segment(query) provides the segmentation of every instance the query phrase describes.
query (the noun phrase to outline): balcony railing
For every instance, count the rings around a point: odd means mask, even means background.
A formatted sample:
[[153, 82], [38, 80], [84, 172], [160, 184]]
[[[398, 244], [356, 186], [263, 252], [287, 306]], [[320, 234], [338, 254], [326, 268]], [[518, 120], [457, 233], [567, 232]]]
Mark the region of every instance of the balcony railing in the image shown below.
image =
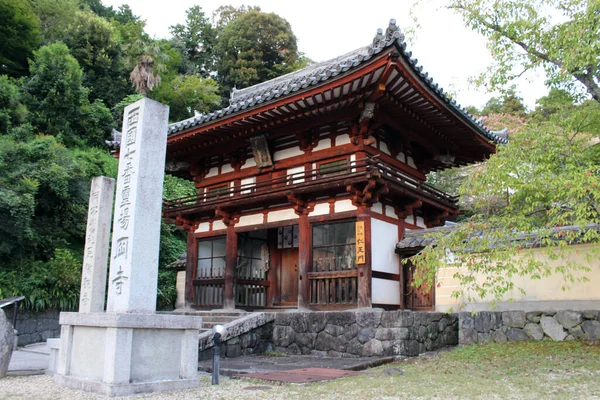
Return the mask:
[[402, 188], [406, 192], [419, 196], [423, 196], [453, 207], [457, 202], [457, 197], [451, 196], [422, 181], [413, 178], [397, 168], [382, 162], [375, 157], [369, 157], [339, 165], [313, 169], [285, 175], [254, 183], [238, 185], [171, 200], [163, 200], [163, 210], [166, 216], [172, 213], [192, 212], [200, 208], [208, 208], [224, 202], [242, 204], [253, 200], [258, 201], [271, 195], [278, 195], [290, 191], [309, 192], [330, 186], [341, 187], [345, 188], [346, 183], [364, 181], [375, 176]]

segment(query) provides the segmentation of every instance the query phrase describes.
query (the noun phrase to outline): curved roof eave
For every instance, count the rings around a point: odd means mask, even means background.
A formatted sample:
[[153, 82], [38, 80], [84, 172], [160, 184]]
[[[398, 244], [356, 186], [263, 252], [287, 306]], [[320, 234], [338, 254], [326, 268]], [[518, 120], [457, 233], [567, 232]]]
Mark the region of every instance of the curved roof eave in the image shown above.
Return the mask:
[[168, 130], [169, 136], [245, 111], [279, 98], [283, 98], [312, 86], [316, 87], [364, 64], [374, 56], [394, 45], [408, 66], [419, 79], [450, 111], [454, 113], [477, 133], [489, 140], [498, 144], [507, 143], [506, 139], [496, 134], [485, 127], [454, 100], [447, 96], [443, 89], [428, 75], [418, 63], [417, 59], [412, 57], [412, 52], [407, 50], [407, 45], [404, 34], [400, 30], [393, 18], [384, 34], [383, 29], [378, 29], [377, 34], [372, 43], [333, 59], [311, 65], [300, 70], [234, 92], [229, 106], [211, 113], [198, 115], [169, 125]]

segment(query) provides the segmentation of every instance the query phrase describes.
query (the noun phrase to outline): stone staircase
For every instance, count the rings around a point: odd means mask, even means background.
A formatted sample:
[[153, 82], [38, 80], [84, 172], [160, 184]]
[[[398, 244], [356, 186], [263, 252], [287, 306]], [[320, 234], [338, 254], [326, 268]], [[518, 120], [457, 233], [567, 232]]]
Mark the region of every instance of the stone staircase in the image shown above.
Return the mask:
[[218, 325], [225, 325], [229, 324], [234, 321], [250, 314], [249, 312], [243, 311], [226, 311], [222, 310], [208, 311], [194, 311], [186, 310], [180, 312], [176, 311], [173, 313], [194, 316], [202, 316], [202, 328], [200, 332], [201, 334], [212, 330], [213, 326]]

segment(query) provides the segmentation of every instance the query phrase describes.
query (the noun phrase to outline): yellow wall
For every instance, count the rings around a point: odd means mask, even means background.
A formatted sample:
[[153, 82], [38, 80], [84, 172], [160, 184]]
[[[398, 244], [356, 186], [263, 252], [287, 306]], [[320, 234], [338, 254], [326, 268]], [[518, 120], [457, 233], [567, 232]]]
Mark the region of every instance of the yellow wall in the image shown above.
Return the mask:
[[[514, 286], [522, 288], [526, 291], [525, 295], [516, 288], [505, 295], [503, 299], [495, 304], [495, 308], [499, 310], [537, 310], [570, 309], [578, 310], [593, 309], [600, 309], [600, 261], [598, 257], [600, 245], [570, 245], [566, 250], [566, 258], [591, 268], [590, 272], [582, 272], [578, 275], [588, 277], [589, 282], [581, 283], [572, 283], [565, 291], [561, 288], [566, 284], [561, 274], [555, 274], [549, 277], [536, 280], [518, 276], [513, 278]], [[438, 271], [435, 299], [436, 311], [446, 311], [450, 308], [454, 311], [489, 310], [494, 308], [490, 303], [491, 299], [480, 300], [471, 304], [467, 304], [467, 299], [464, 295], [460, 298], [451, 297], [452, 292], [460, 288], [458, 279], [452, 277], [461, 266], [449, 266]], [[544, 249], [532, 249], [536, 258], [546, 261], [548, 259]], [[593, 262], [587, 262], [585, 258], [586, 254], [593, 254]], [[551, 267], [559, 265], [559, 261], [549, 261]], [[509, 302], [510, 297], [513, 301]]]

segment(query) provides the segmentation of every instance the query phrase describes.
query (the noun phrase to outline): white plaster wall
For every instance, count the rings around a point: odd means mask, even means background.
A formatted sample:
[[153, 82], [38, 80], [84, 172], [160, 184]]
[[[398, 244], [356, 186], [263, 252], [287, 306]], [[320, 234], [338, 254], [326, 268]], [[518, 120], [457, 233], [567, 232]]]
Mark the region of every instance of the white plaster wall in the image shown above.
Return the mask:
[[299, 148], [295, 147], [297, 148], [292, 148], [281, 150], [275, 152], [273, 157], [274, 161], [276, 161], [284, 159], [302, 155], [305, 153], [299, 149]]
[[212, 225], [213, 231], [216, 230], [226, 229], [227, 228], [225, 224], [220, 220], [217, 220], [213, 222], [213, 227]]
[[419, 227], [426, 228], [426, 226], [422, 217], [417, 216], [416, 218], [416, 222], [415, 224]]
[[386, 143], [382, 141], [380, 141], [380, 151], [388, 155], [392, 155], [391, 154], [388, 148]]
[[376, 203], [371, 207], [371, 211], [379, 214], [383, 214], [383, 205], [380, 203]]
[[414, 168], [417, 168], [412, 157], [409, 156], [407, 161], [406, 163], [410, 166]]
[[395, 248], [398, 241], [398, 229], [397, 225], [371, 218], [371, 250], [372, 270], [375, 271], [397, 274], [399, 273], [399, 260], [398, 256], [395, 252]]
[[218, 168], [216, 167], [214, 167], [210, 169], [206, 176], [206, 178], [207, 178], [219, 175], [218, 174]]
[[256, 162], [255, 162], [254, 158], [250, 157], [252, 158], [248, 158], [244, 164], [241, 168], [242, 169], [254, 167], [256, 166]]
[[242, 226], [257, 225], [258, 225], [263, 223], [263, 214], [261, 213], [262, 214], [257, 214], [247, 215], [240, 217], [239, 221], [236, 225], [236, 227]]
[[335, 202], [335, 205], [334, 210], [336, 213], [341, 212], [348, 211], [352, 211], [357, 209], [357, 207], [353, 205], [351, 200], [347, 199], [345, 200], [339, 200]]
[[[356, 155], [354, 154], [353, 153], [350, 157], [350, 163], [351, 161], [350, 165], [353, 166], [356, 164], [354, 163], [356, 160]], [[354, 168], [352, 168], [351, 172], [356, 172], [356, 169]]]
[[176, 287], [177, 295], [175, 307], [177, 308], [181, 308], [185, 307], [185, 285], [186, 271], [178, 271], [176, 277]]
[[221, 168], [221, 172], [222, 174], [232, 172], [234, 171], [234, 168], [230, 165], [232, 164], [224, 164]]
[[291, 182], [288, 182], [288, 184], [292, 184], [303, 183], [304, 181], [304, 176], [305, 170], [304, 166], [300, 166], [300, 167], [291, 168], [287, 170], [287, 174], [290, 175], [294, 174], [294, 175]]
[[321, 139], [318, 144], [313, 150], [313, 152], [316, 151], [325, 150], [323, 149], [331, 148], [331, 139], [329, 138], [325, 138], [327, 139]]
[[414, 215], [409, 215], [409, 216], [405, 218], [405, 223], [413, 225], [415, 225], [415, 219]]
[[391, 218], [398, 219], [398, 217], [393, 207], [388, 205], [386, 205], [385, 208], [385, 214], [386, 216]]
[[318, 203], [320, 204], [316, 204], [313, 210], [309, 215], [312, 216], [325, 215], [329, 214], [329, 203]]
[[406, 163], [406, 158], [404, 153], [402, 152], [401, 152], [397, 155], [396, 159], [404, 163]]
[[372, 304], [379, 304], [400, 305], [400, 297], [399, 282], [397, 281], [386, 280], [377, 278], [372, 278]]
[[373, 141], [374, 142], [369, 145], [372, 147], [377, 148], [377, 141], [375, 137], [371, 136], [369, 136], [368, 139]]
[[291, 209], [287, 209], [269, 212], [268, 215], [267, 221], [269, 222], [273, 222], [292, 219], [297, 219], [299, 216], [295, 214], [294, 210], [290, 208]]
[[256, 181], [256, 177], [249, 177], [251, 178], [246, 178], [241, 180], [241, 185], [242, 187], [246, 187], [245, 189], [241, 191], [241, 194], [246, 194], [251, 193], [252, 189], [255, 185]]
[[350, 136], [347, 134], [344, 134], [337, 136], [335, 140], [335, 145], [338, 146], [351, 143]]
[[210, 229], [210, 224], [207, 222], [203, 222], [205, 223], [200, 223], [198, 227], [195, 232], [198, 233], [204, 232], [208, 232]]

